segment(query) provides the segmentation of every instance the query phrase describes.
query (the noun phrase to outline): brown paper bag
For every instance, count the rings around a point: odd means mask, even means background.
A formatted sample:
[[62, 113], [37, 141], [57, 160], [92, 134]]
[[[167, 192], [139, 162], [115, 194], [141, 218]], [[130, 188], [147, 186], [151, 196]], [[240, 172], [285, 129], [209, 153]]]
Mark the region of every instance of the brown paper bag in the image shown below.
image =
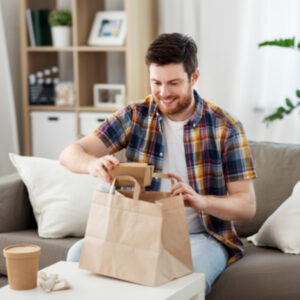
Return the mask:
[[121, 176], [119, 180], [129, 180], [135, 183], [134, 191], [119, 191], [112, 195], [112, 190], [108, 193], [96, 191], [91, 206], [80, 261], [79, 267], [96, 273], [149, 286], [155, 286], [163, 284], [173, 279], [192, 273], [193, 269], [188, 229], [182, 195], [171, 197], [169, 193], [140, 191], [139, 183], [132, 176]]

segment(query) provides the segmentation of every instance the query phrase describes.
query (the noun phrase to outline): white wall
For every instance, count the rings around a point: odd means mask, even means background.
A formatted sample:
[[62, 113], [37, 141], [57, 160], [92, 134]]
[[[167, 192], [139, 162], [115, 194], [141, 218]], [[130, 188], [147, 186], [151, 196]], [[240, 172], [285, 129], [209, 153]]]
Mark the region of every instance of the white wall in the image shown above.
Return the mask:
[[[22, 149], [23, 142], [22, 129], [22, 109], [21, 86], [21, 78], [20, 55], [20, 34], [19, 11], [20, 1], [12, 0], [0, 0], [1, 5], [2, 9], [2, 15], [3, 19], [7, 50], [12, 82], [14, 98], [16, 108], [16, 112], [18, 129], [18, 134], [20, 149]], [[0, 80], [2, 80], [6, 75], [3, 71], [0, 74]]]
[[[20, 82], [18, 58], [19, 57], [18, 48], [18, 44], [16, 41], [16, 35], [18, 32], [18, 24], [16, 24], [16, 18], [15, 14], [18, 10], [16, 5], [17, 1], [6, 1], [2, 0], [0, 3], [0, 56], [1, 67], [0, 78], [0, 141], [0, 176], [3, 175], [13, 173], [15, 171], [8, 158], [8, 152], [19, 152], [19, 147], [18, 142], [14, 95], [20, 100]], [[9, 28], [5, 33], [5, 28]], [[19, 40], [19, 35], [17, 35], [17, 39]]]
[[[296, 0], [247, 0], [207, 1], [200, 1], [199, 21], [200, 33], [199, 55], [201, 76], [199, 82], [199, 90], [202, 96], [214, 102], [238, 117], [244, 125], [248, 138], [252, 140], [262, 140], [289, 143], [300, 143], [300, 117], [298, 111], [282, 120], [274, 122], [267, 127], [262, 121], [264, 117], [274, 111], [276, 107], [285, 103], [286, 96], [296, 100], [295, 91], [300, 88], [300, 52], [284, 48], [272, 47], [259, 48], [258, 43], [262, 41], [295, 36], [296, 41], [300, 41], [300, 28], [299, 11], [300, 7]], [[256, 109], [263, 108], [262, 112]]]

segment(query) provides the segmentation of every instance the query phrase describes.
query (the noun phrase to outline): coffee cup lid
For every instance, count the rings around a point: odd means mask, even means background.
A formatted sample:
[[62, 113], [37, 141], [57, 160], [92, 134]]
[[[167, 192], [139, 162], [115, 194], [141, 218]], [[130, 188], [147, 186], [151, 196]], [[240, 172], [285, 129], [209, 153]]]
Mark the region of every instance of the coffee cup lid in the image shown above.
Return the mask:
[[40, 255], [40, 252], [41, 250], [39, 246], [32, 244], [13, 244], [15, 245], [11, 245], [3, 249], [3, 255], [8, 258], [21, 259]]

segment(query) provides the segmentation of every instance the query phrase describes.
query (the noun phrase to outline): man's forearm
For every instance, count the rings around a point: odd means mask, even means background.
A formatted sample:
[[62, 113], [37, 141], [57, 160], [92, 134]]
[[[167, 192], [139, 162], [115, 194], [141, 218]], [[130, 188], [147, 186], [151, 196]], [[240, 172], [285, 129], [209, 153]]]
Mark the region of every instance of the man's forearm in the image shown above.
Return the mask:
[[232, 195], [224, 196], [200, 196], [205, 198], [206, 206], [203, 211], [208, 214], [219, 218], [225, 220], [251, 219], [254, 215], [256, 210], [255, 199], [253, 199], [253, 196], [246, 193], [240, 192], [242, 193], [236, 193]]
[[182, 193], [184, 201], [188, 202], [188, 204], [200, 212], [200, 211], [224, 220], [250, 219], [254, 216], [256, 209], [255, 191], [251, 180], [243, 180], [234, 182], [230, 182], [227, 184], [228, 196], [215, 196], [198, 194], [191, 186], [183, 181], [181, 177], [173, 173], [167, 173], [171, 178], [175, 178], [178, 182], [171, 188], [171, 195], [175, 196]]
[[78, 143], [74, 143], [74, 144], [69, 145], [60, 155], [59, 159], [60, 163], [71, 171], [74, 172], [78, 173], [89, 174], [89, 167], [92, 161], [98, 160], [95, 156], [88, 154], [83, 147], [83, 146]]

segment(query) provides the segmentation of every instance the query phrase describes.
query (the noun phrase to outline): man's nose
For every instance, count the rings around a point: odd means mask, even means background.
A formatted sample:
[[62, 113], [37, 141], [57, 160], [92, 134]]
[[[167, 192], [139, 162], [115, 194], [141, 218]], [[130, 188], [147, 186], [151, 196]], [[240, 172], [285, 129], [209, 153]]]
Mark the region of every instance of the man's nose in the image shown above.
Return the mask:
[[170, 96], [170, 93], [169, 89], [166, 85], [162, 85], [160, 91], [160, 96], [165, 98], [166, 97]]

